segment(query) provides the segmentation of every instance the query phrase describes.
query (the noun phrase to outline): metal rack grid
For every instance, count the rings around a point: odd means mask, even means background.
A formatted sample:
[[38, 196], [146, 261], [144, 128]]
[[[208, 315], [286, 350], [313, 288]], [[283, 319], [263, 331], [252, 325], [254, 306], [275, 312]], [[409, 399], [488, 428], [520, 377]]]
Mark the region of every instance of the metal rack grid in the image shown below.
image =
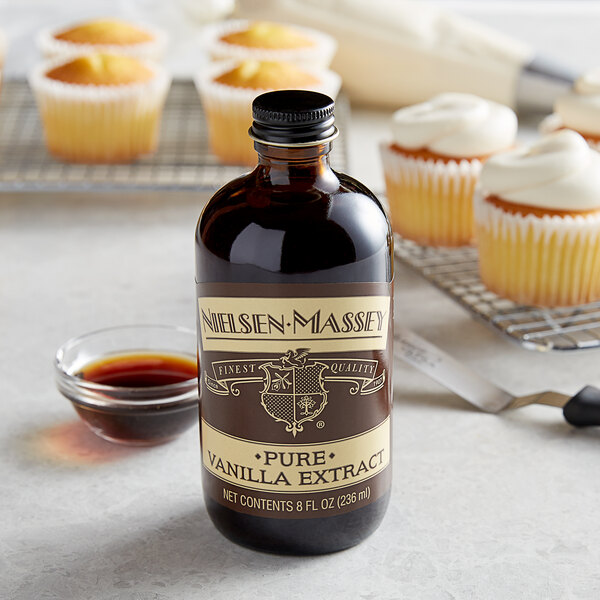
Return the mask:
[[[173, 82], [163, 112], [160, 143], [156, 154], [142, 158], [131, 164], [107, 165], [68, 164], [55, 159], [46, 150], [43, 139], [43, 133], [33, 95], [27, 83], [22, 80], [8, 80], [3, 83], [0, 98], [0, 191], [131, 191], [143, 189], [158, 190], [174, 189], [215, 190], [228, 181], [248, 171], [248, 167], [223, 165], [210, 153], [205, 119], [198, 95], [192, 82], [182, 80]], [[345, 140], [341, 135], [334, 145], [331, 157], [334, 168], [343, 171], [346, 166], [347, 156]], [[336, 118], [342, 131], [349, 117], [349, 104], [343, 96], [336, 101]]]
[[486, 288], [479, 277], [477, 249], [473, 248], [444, 249], [424, 247], [395, 235], [395, 254], [405, 263], [417, 271], [429, 281], [476, 316], [528, 349], [537, 350], [574, 350], [600, 347], [600, 302], [573, 307], [548, 309], [520, 305], [498, 296]]

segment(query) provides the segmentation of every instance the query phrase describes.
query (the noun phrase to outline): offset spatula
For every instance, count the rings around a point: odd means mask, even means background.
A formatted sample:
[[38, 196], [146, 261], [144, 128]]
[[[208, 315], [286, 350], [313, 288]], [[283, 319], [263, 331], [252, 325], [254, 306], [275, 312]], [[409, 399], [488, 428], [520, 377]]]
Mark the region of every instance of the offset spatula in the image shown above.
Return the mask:
[[497, 413], [506, 409], [514, 409], [533, 404], [542, 404], [562, 408], [564, 417], [568, 423], [577, 427], [594, 426], [600, 425], [600, 389], [590, 386], [585, 387], [573, 396], [551, 391], [542, 392], [525, 396], [515, 396], [484, 378], [443, 351], [410, 330], [396, 328], [394, 353], [396, 357], [410, 364], [481, 410], [492, 413]]

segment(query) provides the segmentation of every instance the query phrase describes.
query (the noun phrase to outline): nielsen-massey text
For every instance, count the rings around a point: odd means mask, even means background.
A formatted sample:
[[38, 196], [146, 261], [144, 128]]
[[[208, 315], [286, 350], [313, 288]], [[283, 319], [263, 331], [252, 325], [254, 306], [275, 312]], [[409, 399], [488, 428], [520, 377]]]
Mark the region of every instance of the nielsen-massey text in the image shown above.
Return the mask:
[[335, 334], [369, 332], [380, 333], [384, 326], [386, 312], [377, 310], [349, 312], [337, 315], [332, 312], [323, 314], [319, 309], [311, 315], [304, 315], [293, 309], [291, 314], [248, 313], [216, 312], [202, 308], [201, 313], [203, 327], [206, 333], [253, 335], [257, 334], [272, 335], [278, 332], [283, 335], [301, 332], [320, 335], [326, 332]]

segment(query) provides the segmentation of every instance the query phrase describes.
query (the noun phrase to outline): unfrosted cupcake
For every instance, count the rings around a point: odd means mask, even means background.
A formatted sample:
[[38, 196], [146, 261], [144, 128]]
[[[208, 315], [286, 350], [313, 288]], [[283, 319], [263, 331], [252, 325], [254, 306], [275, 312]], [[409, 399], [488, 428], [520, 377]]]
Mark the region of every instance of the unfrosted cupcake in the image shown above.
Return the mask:
[[242, 60], [279, 61], [291, 62], [308, 67], [327, 68], [331, 62], [337, 46], [335, 40], [330, 36], [315, 30], [301, 27], [263, 21], [257, 22], [238, 20], [209, 25], [203, 30], [202, 39], [203, 45], [213, 59], [218, 60], [225, 59]]
[[474, 230], [472, 203], [474, 191], [482, 164], [492, 153], [507, 149], [514, 144], [518, 122], [513, 111], [507, 107], [469, 94], [444, 93], [426, 102], [401, 109], [394, 114], [392, 122], [392, 142], [381, 144], [381, 151], [393, 231], [422, 245], [443, 246], [459, 246], [473, 244]]
[[583, 136], [591, 147], [600, 150], [600, 68], [580, 76], [575, 83], [572, 90], [557, 97], [554, 106], [554, 113], [543, 120], [540, 129], [543, 134], [565, 128], [574, 130]]
[[196, 78], [196, 85], [199, 92], [206, 116], [209, 133], [209, 141], [212, 152], [224, 163], [252, 165], [256, 164], [257, 157], [252, 140], [248, 137], [248, 130], [252, 122], [252, 102], [255, 97], [267, 91], [286, 89], [306, 89], [322, 92], [335, 99], [339, 90], [341, 81], [337, 74], [323, 69], [311, 69], [284, 62], [258, 61], [251, 60], [238, 63], [219, 63], [207, 69]]
[[167, 37], [164, 31], [149, 25], [138, 25], [115, 19], [98, 19], [77, 24], [68, 28], [48, 29], [42, 30], [38, 36], [38, 45], [46, 58], [73, 56], [91, 52], [99, 52], [125, 54], [143, 59], [154, 60], [160, 60], [163, 56], [167, 41]]
[[35, 94], [43, 125], [47, 147], [53, 155], [70, 162], [103, 163], [127, 162], [155, 150], [157, 145], [161, 113], [171, 79], [162, 68], [155, 64], [127, 56], [95, 53], [42, 64], [31, 74], [30, 83]]
[[481, 172], [481, 191], [477, 194], [475, 206], [481, 277], [486, 286], [496, 293], [519, 303], [546, 306], [565, 306], [592, 302], [600, 299], [600, 154], [590, 148], [580, 135], [570, 130], [564, 130], [548, 135], [535, 144], [496, 155], [487, 161]]

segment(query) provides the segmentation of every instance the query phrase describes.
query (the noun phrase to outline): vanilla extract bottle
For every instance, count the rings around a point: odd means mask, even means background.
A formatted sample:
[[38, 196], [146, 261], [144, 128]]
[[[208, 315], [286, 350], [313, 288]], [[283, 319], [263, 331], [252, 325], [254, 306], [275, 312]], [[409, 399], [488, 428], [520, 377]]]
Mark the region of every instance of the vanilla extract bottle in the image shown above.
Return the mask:
[[251, 133], [259, 161], [255, 170], [225, 185], [208, 201], [196, 228], [196, 262], [201, 446], [204, 495], [208, 512], [217, 529], [234, 542], [260, 550], [290, 554], [317, 554], [337, 551], [357, 544], [377, 528], [388, 505], [391, 477], [391, 446], [393, 283], [392, 232], [386, 216], [376, 197], [359, 182], [330, 168], [329, 153], [337, 132], [334, 122], [334, 102], [326, 95], [307, 91], [290, 90], [265, 93], [254, 100]]

